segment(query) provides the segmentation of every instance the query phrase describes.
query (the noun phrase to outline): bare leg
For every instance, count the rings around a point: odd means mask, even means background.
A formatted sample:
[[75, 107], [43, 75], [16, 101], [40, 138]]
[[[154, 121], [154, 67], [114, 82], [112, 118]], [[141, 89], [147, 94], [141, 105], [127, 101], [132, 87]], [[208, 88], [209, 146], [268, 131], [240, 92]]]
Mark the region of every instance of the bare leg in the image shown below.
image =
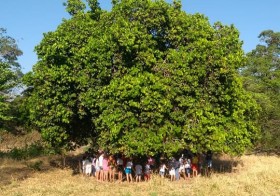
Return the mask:
[[95, 175], [96, 173], [96, 178], [99, 182], [100, 178], [100, 172], [98, 171], [96, 171]]
[[113, 183], [115, 180], [115, 170], [113, 168], [112, 172], [112, 176], [111, 179]]
[[104, 181], [104, 171], [102, 170], [100, 170], [100, 181]]
[[103, 180], [106, 181], [108, 180], [108, 171], [104, 171], [103, 174]]
[[119, 179], [122, 183], [123, 173], [122, 172], [119, 172]]

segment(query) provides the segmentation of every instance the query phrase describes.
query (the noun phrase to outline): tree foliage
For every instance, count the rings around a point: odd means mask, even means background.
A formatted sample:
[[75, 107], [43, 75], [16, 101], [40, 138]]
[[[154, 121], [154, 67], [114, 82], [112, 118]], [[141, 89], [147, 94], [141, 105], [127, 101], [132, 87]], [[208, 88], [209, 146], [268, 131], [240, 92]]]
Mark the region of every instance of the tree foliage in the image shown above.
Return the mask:
[[10, 100], [10, 93], [11, 89], [17, 85], [19, 77], [21, 76], [20, 66], [17, 61], [18, 56], [22, 54], [21, 50], [19, 50], [15, 40], [11, 37], [6, 35], [6, 30], [2, 28], [0, 28], [0, 81], [0, 126], [5, 121], [11, 119], [11, 116], [8, 115], [7, 112], [9, 109], [9, 104], [8, 100]]
[[81, 0], [67, 0], [67, 3], [64, 3], [64, 6], [66, 6], [66, 10], [69, 14], [73, 16], [74, 15], [79, 14], [77, 13], [81, 13], [85, 10], [86, 6]]
[[260, 143], [258, 147], [267, 150], [280, 150], [280, 81], [280, 32], [274, 32], [271, 30], [266, 30], [260, 33], [259, 37], [262, 44], [257, 45], [256, 48], [247, 54], [248, 62], [245, 68], [242, 72], [244, 79], [244, 85], [247, 90], [253, 93], [255, 98], [262, 109], [260, 114], [259, 121], [261, 128], [261, 138]]
[[[200, 152], [211, 150], [218, 152], [242, 153], [256, 138], [257, 131], [254, 122], [256, 115], [256, 104], [244, 90], [237, 70], [244, 65], [244, 57], [237, 29], [232, 26], [225, 26], [220, 23], [211, 26], [207, 18], [200, 14], [191, 15], [182, 11], [180, 1], [175, 1], [169, 4], [162, 0], [155, 1], [147, 0], [124, 0], [113, 2], [112, 10], [108, 12], [92, 6], [93, 10], [74, 15], [71, 19], [63, 21], [56, 31], [45, 34], [43, 40], [36, 48], [39, 60], [27, 80], [32, 89], [29, 96], [29, 103], [33, 120], [41, 129], [44, 137], [54, 145], [62, 146], [75, 143], [81, 144], [90, 138], [93, 144], [114, 153], [122, 152], [127, 155], [164, 153], [168, 155], [186, 148], [194, 152]], [[91, 16], [98, 11], [98, 17]]]

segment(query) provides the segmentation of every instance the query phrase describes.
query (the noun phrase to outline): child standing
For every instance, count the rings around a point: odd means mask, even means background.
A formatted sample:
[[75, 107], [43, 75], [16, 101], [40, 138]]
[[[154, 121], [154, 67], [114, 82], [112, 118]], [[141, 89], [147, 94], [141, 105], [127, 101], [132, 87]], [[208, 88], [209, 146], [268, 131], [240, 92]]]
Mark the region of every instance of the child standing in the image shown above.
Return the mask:
[[90, 176], [91, 172], [91, 163], [88, 157], [84, 156], [83, 155], [82, 166], [82, 170], [84, 175], [89, 176]]
[[109, 181], [110, 181], [114, 182], [115, 178], [115, 176], [116, 162], [113, 156], [111, 154], [109, 157], [109, 163], [108, 161], [109, 169]]
[[175, 158], [172, 157], [170, 162], [169, 165], [169, 171], [170, 179], [171, 181], [175, 181], [175, 172], [176, 162]]
[[159, 173], [162, 178], [164, 178], [165, 174], [165, 171], [167, 168], [165, 164], [166, 163], [162, 163], [160, 166]]
[[85, 175], [86, 171], [86, 156], [83, 156], [82, 161], [82, 174]]
[[144, 174], [145, 181], [146, 181], [150, 180], [151, 176], [151, 168], [149, 162], [147, 162], [145, 166], [145, 176]]
[[171, 167], [169, 171], [170, 176], [170, 180], [173, 181], [175, 181], [175, 168], [173, 167]]
[[185, 162], [185, 166], [184, 164], [185, 168], [185, 172], [187, 177], [186, 179], [190, 179], [191, 171], [191, 160], [189, 159], [188, 158]]
[[184, 179], [186, 179], [185, 168], [185, 159], [183, 153], [181, 157], [179, 160], [180, 167], [179, 168], [179, 175], [181, 175], [182, 174]]
[[132, 168], [133, 164], [131, 160], [132, 159], [128, 159], [127, 163], [126, 164], [125, 172], [126, 174], [126, 178], [128, 182], [132, 182], [133, 181], [132, 176]]
[[104, 155], [103, 152], [101, 152], [99, 157], [98, 159], [99, 167], [100, 170], [99, 173], [100, 171], [99, 176], [100, 177], [99, 180], [103, 181], [104, 174], [103, 173], [103, 159]]
[[198, 155], [197, 154], [193, 154], [195, 155], [193, 156], [191, 164], [193, 177], [196, 177], [198, 174], [198, 160], [199, 162]]
[[123, 166], [123, 160], [120, 154], [117, 159], [117, 164], [118, 178], [119, 181], [122, 182], [123, 174], [124, 167]]
[[92, 176], [96, 177], [96, 156], [94, 155], [91, 161], [92, 169]]
[[95, 162], [95, 175], [98, 182], [101, 178], [100, 175], [100, 173], [99, 161], [98, 157]]
[[206, 164], [206, 175], [209, 176], [211, 175], [212, 171], [212, 152], [211, 151], [207, 151], [206, 158], [205, 156]]
[[108, 160], [107, 156], [104, 156], [103, 159], [103, 165], [102, 163], [103, 167], [103, 181], [107, 181], [108, 179], [109, 166], [108, 165]]
[[155, 166], [155, 159], [151, 156], [149, 156], [147, 162], [148, 160], [148, 163], [150, 167], [151, 173], [154, 172]]
[[136, 182], [140, 182], [141, 181], [142, 171], [142, 165], [138, 164], [135, 166], [136, 181]]
[[88, 176], [90, 176], [92, 172], [92, 165], [89, 159], [86, 159], [85, 164], [85, 169], [86, 167], [85, 174]]

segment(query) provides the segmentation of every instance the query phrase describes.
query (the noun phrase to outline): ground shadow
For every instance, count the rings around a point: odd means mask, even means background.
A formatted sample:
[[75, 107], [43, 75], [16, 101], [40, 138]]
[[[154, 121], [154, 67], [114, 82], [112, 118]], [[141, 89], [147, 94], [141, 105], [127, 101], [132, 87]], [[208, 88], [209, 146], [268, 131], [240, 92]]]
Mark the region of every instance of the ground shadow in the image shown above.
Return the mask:
[[[83, 153], [76, 155], [71, 154], [66, 156], [58, 155], [52, 155], [39, 157], [27, 160], [16, 160], [8, 158], [2, 157], [0, 155], [0, 174], [1, 172], [0, 181], [0, 185], [6, 185], [11, 183], [15, 180], [24, 180], [30, 177], [35, 173], [42, 172], [47, 172], [53, 169], [68, 169], [72, 170], [72, 175], [77, 175], [82, 174], [82, 161]], [[232, 157], [225, 155], [213, 155], [213, 173], [229, 173], [238, 171], [239, 169], [243, 167], [243, 163], [239, 157]]]
[[0, 170], [1, 176], [0, 181], [0, 185], [6, 185], [10, 184], [14, 181], [22, 180], [26, 179], [30, 177], [34, 171], [30, 168], [24, 168], [6, 167], [1, 167]]
[[217, 155], [213, 157], [213, 166], [212, 168], [214, 173], [229, 173], [237, 171], [238, 166], [239, 167], [243, 167], [243, 163], [240, 157], [232, 157], [225, 155]]
[[[240, 157], [231, 157], [227, 155], [216, 155], [214, 156], [213, 157], [213, 163], [212, 172], [215, 173], [230, 173], [235, 172], [239, 169], [243, 167], [243, 163]], [[84, 155], [78, 155], [74, 156], [67, 156], [65, 162], [66, 163], [65, 167], [70, 168], [72, 169], [73, 173], [71, 174], [76, 175], [83, 173], [82, 172], [82, 156]], [[52, 166], [59, 168], [63, 168], [62, 162], [64, 162], [61, 160], [56, 160], [52, 162]], [[202, 171], [201, 174], [205, 176], [205, 171]], [[55, 162], [55, 161], [59, 161], [60, 162]]]
[[34, 158], [21, 160], [15, 159], [10, 158], [5, 156], [7, 152], [1, 152], [0, 161], [0, 186], [8, 185], [15, 181], [19, 181], [24, 180], [31, 177], [36, 173], [40, 173], [47, 172], [54, 169], [63, 169], [67, 168], [72, 170], [74, 175], [81, 173], [79, 163], [81, 159], [80, 156], [75, 156], [71, 155], [65, 157], [65, 165], [64, 162], [64, 157], [60, 155], [43, 156]]
[[82, 155], [68, 155], [66, 156], [59, 156], [50, 160], [49, 163], [53, 168], [66, 169], [64, 168], [71, 169], [72, 171], [72, 175], [76, 175], [82, 173], [81, 168], [82, 170], [81, 161], [82, 159]]

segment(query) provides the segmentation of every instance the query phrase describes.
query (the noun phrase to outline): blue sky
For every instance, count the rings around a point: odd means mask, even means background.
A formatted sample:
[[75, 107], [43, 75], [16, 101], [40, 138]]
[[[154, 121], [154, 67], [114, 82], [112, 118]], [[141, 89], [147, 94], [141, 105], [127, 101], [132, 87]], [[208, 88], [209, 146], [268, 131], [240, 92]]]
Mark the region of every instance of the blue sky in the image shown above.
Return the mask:
[[[1, 4], [0, 9], [0, 27], [7, 29], [7, 34], [16, 39], [19, 47], [23, 51], [23, 55], [19, 58], [19, 62], [21, 65], [24, 73], [30, 71], [37, 60], [37, 56], [34, 52], [34, 47], [39, 44], [43, 37], [43, 33], [55, 30], [57, 26], [61, 23], [63, 18], [69, 18], [68, 14], [65, 10], [63, 3], [67, 0], [0, 0]], [[222, 23], [227, 25], [234, 24], [240, 33], [240, 38], [244, 43], [243, 48], [245, 52], [252, 51], [259, 42], [258, 36], [261, 31], [270, 29], [276, 32], [280, 32], [280, 0], [227, 0], [182, 0], [183, 10], [192, 14], [197, 12], [206, 15], [212, 24], [217, 21], [221, 21]], [[111, 0], [99, 0], [101, 7], [108, 10], [111, 6]], [[172, 2], [172, 0], [168, 0], [168, 2]]]

